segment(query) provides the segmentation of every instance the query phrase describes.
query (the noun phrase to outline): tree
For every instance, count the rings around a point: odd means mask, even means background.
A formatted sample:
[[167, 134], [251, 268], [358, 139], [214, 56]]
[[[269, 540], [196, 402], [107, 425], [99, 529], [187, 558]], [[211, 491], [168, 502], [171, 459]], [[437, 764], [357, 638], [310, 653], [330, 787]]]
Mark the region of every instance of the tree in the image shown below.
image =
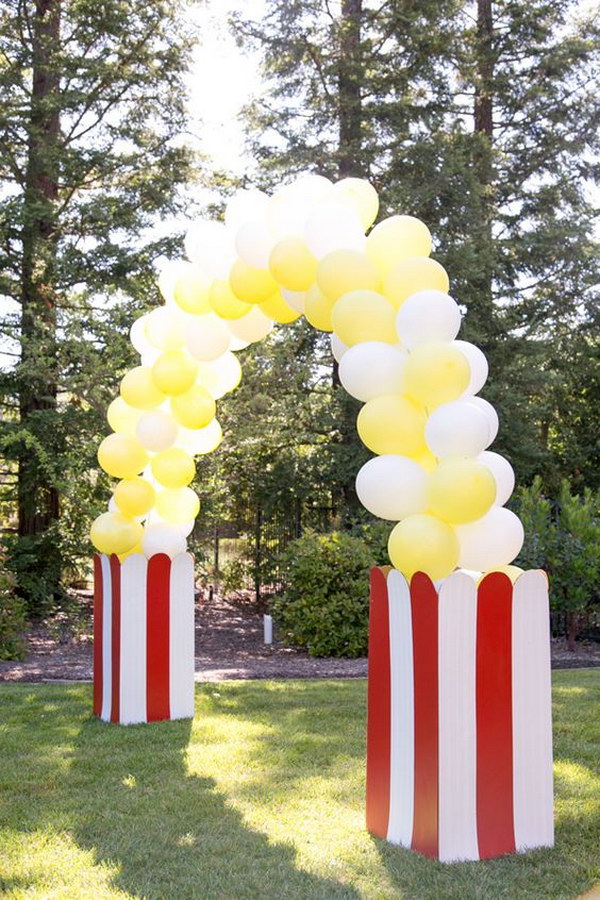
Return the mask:
[[[18, 399], [18, 411], [3, 429], [4, 452], [18, 463], [18, 541], [13, 557], [30, 613], [39, 613], [58, 588], [64, 557], [60, 531], [61, 489], [73, 474], [64, 471], [75, 460], [68, 453], [79, 410], [79, 428], [90, 424], [90, 409], [99, 415], [97, 376], [114, 384], [129, 352], [123, 348], [111, 358], [101, 350], [114, 347], [113, 325], [131, 320], [131, 307], [124, 316], [120, 296], [130, 297], [137, 306], [154, 298], [148, 286], [152, 260], [168, 245], [150, 234], [158, 216], [178, 209], [177, 187], [190, 176], [191, 154], [181, 137], [186, 125], [183, 79], [191, 43], [177, 3], [167, 1], [144, 5], [118, 0], [65, 2], [61, 0], [4, 0], [0, 18], [0, 129], [6, 137], [0, 147], [0, 178], [5, 202], [0, 227], [1, 291], [20, 306], [19, 323], [7, 322], [5, 326], [20, 342], [20, 362], [3, 380], [6, 393]], [[84, 463], [91, 464], [93, 440], [91, 433]], [[78, 476], [83, 475], [81, 464], [74, 466]]]

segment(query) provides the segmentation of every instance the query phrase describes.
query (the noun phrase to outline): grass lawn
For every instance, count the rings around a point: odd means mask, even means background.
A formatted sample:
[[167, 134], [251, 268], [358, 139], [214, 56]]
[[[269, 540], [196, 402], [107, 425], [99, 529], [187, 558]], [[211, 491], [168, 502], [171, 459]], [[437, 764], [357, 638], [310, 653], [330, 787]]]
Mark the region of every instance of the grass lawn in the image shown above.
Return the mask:
[[205, 685], [197, 690], [197, 715], [194, 721], [130, 727], [109, 726], [91, 718], [91, 686], [0, 685], [0, 894], [7, 898], [201, 898], [409, 898], [423, 900], [506, 898], [575, 898], [600, 881], [600, 670], [554, 672], [557, 848], [486, 862], [445, 866], [371, 838], [364, 830], [364, 727], [366, 686], [364, 681], [237, 682]]

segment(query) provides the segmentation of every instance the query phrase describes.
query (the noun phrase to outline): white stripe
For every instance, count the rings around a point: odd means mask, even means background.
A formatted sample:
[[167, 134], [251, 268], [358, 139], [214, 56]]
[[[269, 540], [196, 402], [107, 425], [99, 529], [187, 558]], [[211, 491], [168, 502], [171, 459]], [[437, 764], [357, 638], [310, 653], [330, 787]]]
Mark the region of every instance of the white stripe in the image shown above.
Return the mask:
[[468, 575], [456, 573], [446, 578], [439, 592], [438, 640], [439, 734], [439, 859], [443, 862], [479, 859], [476, 818], [476, 703], [475, 682], [476, 610], [477, 590], [474, 580]]
[[414, 680], [411, 605], [409, 587], [403, 574], [393, 569], [387, 578], [391, 679], [391, 724], [390, 797], [387, 841], [409, 848], [412, 840], [414, 801]]
[[171, 562], [170, 586], [170, 719], [188, 718], [194, 716], [194, 670], [195, 666], [194, 643], [194, 559], [189, 553], [177, 555]]
[[126, 559], [121, 566], [121, 658], [120, 693], [120, 723], [125, 724], [147, 722], [146, 695], [146, 662], [147, 652], [146, 629], [146, 610], [147, 560], [143, 555], [135, 554]]
[[514, 800], [515, 841], [517, 850], [553, 845], [554, 841], [550, 651], [548, 591], [547, 577], [540, 571], [530, 571], [520, 575], [515, 584], [513, 594], [513, 630], [512, 635]]
[[102, 572], [102, 619], [103, 623], [102, 632], [102, 695], [101, 718], [106, 721], [110, 721], [111, 707], [112, 673], [112, 595], [110, 559], [103, 553], [100, 557]]

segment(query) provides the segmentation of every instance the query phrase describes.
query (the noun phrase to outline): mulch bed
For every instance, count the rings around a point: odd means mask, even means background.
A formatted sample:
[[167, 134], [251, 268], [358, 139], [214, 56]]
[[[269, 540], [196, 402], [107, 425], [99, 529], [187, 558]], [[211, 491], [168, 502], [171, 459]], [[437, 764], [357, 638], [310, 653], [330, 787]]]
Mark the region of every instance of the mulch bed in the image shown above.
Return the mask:
[[[196, 681], [215, 681], [235, 679], [334, 678], [365, 678], [367, 673], [367, 659], [313, 659], [304, 651], [279, 645], [266, 646], [263, 642], [263, 621], [253, 605], [246, 601], [204, 596], [199, 597], [196, 607], [195, 644]], [[83, 592], [80, 596], [83, 614], [81, 633], [75, 637], [63, 622], [54, 620], [34, 626], [27, 636], [27, 656], [23, 662], [0, 661], [0, 682], [89, 681], [92, 677], [91, 595]], [[600, 644], [592, 642], [579, 642], [575, 653], [568, 650], [564, 639], [552, 639], [552, 668], [600, 667]]]

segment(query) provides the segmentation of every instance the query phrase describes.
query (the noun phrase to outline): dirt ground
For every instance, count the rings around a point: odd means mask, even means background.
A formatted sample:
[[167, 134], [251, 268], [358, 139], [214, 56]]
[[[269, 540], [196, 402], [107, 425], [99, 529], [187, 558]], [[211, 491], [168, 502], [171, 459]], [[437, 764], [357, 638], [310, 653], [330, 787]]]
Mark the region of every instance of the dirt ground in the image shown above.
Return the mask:
[[[263, 620], [250, 603], [216, 598], [200, 597], [196, 605], [195, 648], [196, 681], [217, 681], [229, 679], [327, 678], [364, 678], [367, 673], [367, 660], [313, 659], [301, 650], [283, 647], [280, 643], [268, 646], [263, 643]], [[27, 656], [23, 662], [0, 661], [0, 682], [87, 681], [92, 679], [91, 595], [85, 593], [81, 598], [83, 616], [80, 633], [75, 636], [57, 621], [37, 625], [27, 636]], [[600, 667], [600, 644], [580, 642], [575, 653], [568, 652], [564, 639], [552, 640], [552, 668]]]

